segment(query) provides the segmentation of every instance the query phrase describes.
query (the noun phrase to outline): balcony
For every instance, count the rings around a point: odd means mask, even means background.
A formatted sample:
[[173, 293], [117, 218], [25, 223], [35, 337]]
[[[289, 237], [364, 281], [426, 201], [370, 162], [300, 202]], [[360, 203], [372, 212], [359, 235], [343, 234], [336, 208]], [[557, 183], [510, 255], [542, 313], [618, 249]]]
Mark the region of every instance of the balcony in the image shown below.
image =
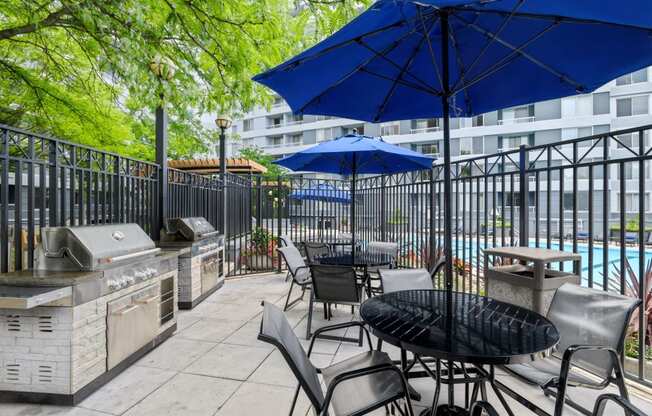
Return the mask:
[[410, 129], [410, 134], [415, 134], [424, 133], [441, 131], [442, 129], [441, 127], [437, 126], [433, 127]]
[[536, 117], [532, 116], [528, 116], [530, 117], [523, 117], [507, 119], [501, 119], [497, 120], [497, 124], [500, 125], [509, 125], [526, 123], [530, 123], [536, 121]]

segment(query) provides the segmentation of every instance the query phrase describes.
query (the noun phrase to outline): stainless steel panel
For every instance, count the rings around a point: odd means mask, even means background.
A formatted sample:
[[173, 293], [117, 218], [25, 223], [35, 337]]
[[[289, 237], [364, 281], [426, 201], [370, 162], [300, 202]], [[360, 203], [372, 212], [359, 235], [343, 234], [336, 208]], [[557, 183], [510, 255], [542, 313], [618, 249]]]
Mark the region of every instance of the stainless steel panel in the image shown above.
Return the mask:
[[180, 237], [188, 241], [196, 241], [200, 239], [215, 235], [218, 233], [213, 226], [203, 217], [188, 217], [186, 218], [173, 218], [168, 220], [166, 228], [167, 230], [166, 234], [162, 236], [162, 240], [175, 240]]
[[202, 294], [208, 291], [217, 285], [219, 276], [219, 272], [220, 260], [219, 256], [217, 252], [203, 256], [201, 263], [201, 282]]
[[153, 284], [135, 293], [123, 297], [109, 303], [107, 307], [107, 368], [111, 369], [142, 347], [156, 338], [159, 327], [158, 311], [159, 285]]

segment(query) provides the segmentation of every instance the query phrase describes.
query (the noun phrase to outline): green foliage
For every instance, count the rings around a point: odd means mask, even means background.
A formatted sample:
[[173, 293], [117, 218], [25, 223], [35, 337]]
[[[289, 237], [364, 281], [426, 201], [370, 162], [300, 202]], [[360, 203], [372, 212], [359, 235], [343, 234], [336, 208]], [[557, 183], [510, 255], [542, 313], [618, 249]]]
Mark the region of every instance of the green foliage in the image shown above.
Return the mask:
[[285, 176], [285, 169], [273, 163], [273, 157], [264, 153], [262, 150], [256, 147], [248, 147], [240, 150], [240, 156], [244, 158], [252, 160], [267, 168], [267, 172], [263, 176], [265, 180], [270, 181], [278, 180], [276, 178]]
[[[153, 159], [154, 108], [161, 103], [159, 94], [163, 94], [169, 114], [170, 157], [177, 158], [205, 152], [215, 133], [199, 122], [203, 114], [216, 112], [238, 113], [257, 103], [270, 103], [270, 92], [250, 80], [252, 76], [281, 62], [339, 27], [354, 16], [369, 1], [271, 0], [46, 0], [37, 2], [28, 0], [4, 0], [0, 9], [0, 122], [140, 158]], [[176, 75], [168, 82], [161, 83], [150, 71], [148, 63], [157, 56], [168, 58], [177, 68]]]

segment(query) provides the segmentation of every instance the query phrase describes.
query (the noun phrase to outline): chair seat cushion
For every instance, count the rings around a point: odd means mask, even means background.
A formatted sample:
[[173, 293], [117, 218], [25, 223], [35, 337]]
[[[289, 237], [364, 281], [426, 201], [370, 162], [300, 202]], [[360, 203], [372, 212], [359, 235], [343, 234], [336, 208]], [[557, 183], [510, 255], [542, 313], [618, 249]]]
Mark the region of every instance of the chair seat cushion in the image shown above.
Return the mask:
[[[561, 360], [554, 357], [541, 359], [525, 364], [514, 364], [505, 366], [506, 370], [518, 376], [528, 383], [537, 385], [541, 387], [548, 386], [552, 387], [556, 386], [561, 370]], [[596, 381], [585, 376], [571, 367], [568, 377], [568, 385], [572, 386], [585, 385], [597, 385]]]
[[310, 269], [306, 268], [299, 268], [296, 273], [294, 277], [295, 281], [300, 284], [305, 284], [310, 283], [311, 279]]
[[[335, 389], [331, 403], [336, 415], [348, 415], [372, 406], [385, 404], [403, 395], [403, 389], [400, 377], [396, 372], [384, 371], [369, 375], [354, 378], [340, 383]], [[338, 374], [350, 371], [393, 362], [385, 352], [373, 351], [357, 355], [321, 370], [327, 388]]]

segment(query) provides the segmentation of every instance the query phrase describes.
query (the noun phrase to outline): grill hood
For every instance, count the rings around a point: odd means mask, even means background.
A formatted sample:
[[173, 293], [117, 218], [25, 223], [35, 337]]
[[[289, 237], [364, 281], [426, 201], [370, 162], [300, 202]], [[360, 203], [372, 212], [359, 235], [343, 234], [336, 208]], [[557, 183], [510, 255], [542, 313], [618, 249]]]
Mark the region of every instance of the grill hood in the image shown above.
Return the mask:
[[180, 239], [187, 241], [195, 241], [215, 235], [218, 233], [212, 225], [203, 217], [187, 217], [185, 218], [176, 218], [168, 219], [166, 228], [167, 230], [166, 235], [162, 236], [163, 239], [167, 241], [174, 241]]
[[42, 243], [38, 248], [35, 268], [39, 270], [67, 270], [90, 271], [110, 267], [115, 264], [137, 259], [143, 256], [154, 254], [160, 250], [146, 233], [136, 224], [111, 224], [113, 225], [89, 226], [70, 226], [45, 228], [41, 230]]

